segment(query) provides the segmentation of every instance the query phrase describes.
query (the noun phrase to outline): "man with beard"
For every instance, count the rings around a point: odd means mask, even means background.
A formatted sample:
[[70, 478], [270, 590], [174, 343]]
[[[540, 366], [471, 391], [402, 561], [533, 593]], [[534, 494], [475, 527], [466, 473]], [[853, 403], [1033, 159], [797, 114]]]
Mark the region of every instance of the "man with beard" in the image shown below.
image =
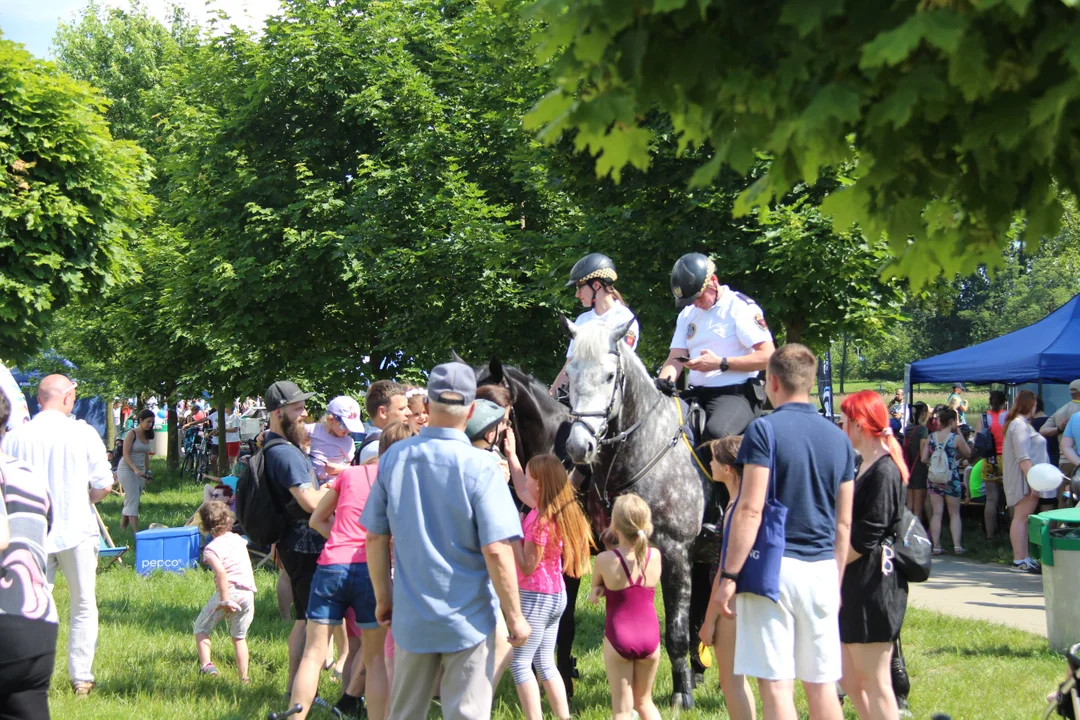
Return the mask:
[[311, 461], [303, 448], [307, 446], [307, 434], [304, 422], [306, 415], [305, 401], [315, 393], [303, 393], [296, 384], [288, 381], [278, 381], [268, 388], [264, 403], [269, 414], [269, 426], [264, 438], [264, 445], [274, 438], [283, 438], [289, 442], [268, 448], [264, 458], [264, 471], [268, 482], [277, 483], [292, 495], [286, 509], [290, 520], [277, 546], [279, 557], [291, 584], [294, 610], [294, 623], [289, 639], [289, 667], [287, 692], [291, 693], [293, 680], [303, 654], [306, 632], [306, 616], [311, 583], [325, 539], [308, 525], [310, 514], [317, 506], [325, 493], [319, 486]]

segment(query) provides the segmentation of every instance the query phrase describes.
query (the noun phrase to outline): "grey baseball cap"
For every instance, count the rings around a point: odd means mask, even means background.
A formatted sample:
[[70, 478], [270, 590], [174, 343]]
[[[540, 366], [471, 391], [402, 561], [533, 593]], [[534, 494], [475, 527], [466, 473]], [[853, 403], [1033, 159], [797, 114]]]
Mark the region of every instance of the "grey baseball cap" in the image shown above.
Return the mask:
[[462, 363], [452, 362], [436, 366], [429, 375], [428, 394], [429, 401], [451, 405], [468, 405], [474, 402], [476, 394], [476, 385], [475, 374], [472, 368]]

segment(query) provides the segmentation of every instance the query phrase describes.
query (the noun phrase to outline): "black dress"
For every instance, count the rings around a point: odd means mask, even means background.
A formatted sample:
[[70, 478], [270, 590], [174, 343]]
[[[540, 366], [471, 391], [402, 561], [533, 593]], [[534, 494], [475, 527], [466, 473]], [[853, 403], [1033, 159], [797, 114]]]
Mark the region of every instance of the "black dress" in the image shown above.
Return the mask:
[[882, 541], [889, 536], [903, 506], [904, 489], [900, 472], [891, 457], [887, 455], [880, 458], [855, 481], [851, 546], [861, 554], [860, 558], [846, 566], [841, 589], [842, 604], [839, 616], [841, 642], [846, 643], [864, 643], [893, 642], [899, 635], [906, 610], [908, 588], [907, 581], [896, 572], [893, 563], [888, 563], [891, 574], [885, 575], [882, 565]]

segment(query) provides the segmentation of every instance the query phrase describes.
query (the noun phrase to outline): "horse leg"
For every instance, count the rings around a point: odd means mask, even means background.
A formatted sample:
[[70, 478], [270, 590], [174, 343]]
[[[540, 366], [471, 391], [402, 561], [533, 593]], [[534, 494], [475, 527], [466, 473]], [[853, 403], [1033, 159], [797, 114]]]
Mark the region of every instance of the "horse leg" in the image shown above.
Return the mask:
[[572, 648], [576, 632], [576, 621], [575, 614], [576, 600], [581, 582], [581, 578], [574, 578], [564, 574], [564, 580], [566, 587], [567, 605], [559, 624], [556, 641], [556, 666], [565, 684], [567, 698], [572, 698], [574, 693], [574, 680], [577, 676], [576, 660], [572, 655]]
[[671, 702], [672, 708], [691, 709], [694, 705], [692, 676], [687, 657], [690, 641], [688, 623], [691, 577], [687, 546], [673, 543], [658, 543], [663, 553], [663, 569], [661, 579], [665, 613], [665, 647], [671, 663], [673, 688]]

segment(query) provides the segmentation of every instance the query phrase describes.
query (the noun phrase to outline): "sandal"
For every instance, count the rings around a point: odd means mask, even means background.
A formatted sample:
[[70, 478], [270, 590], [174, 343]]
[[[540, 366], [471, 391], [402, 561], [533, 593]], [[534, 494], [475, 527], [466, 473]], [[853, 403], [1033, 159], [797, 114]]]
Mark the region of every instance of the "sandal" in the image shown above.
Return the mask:
[[958, 556], [962, 556], [967, 554], [968, 550], [961, 546], [954, 546], [954, 554]]
[[944, 549], [940, 547], [934, 547], [932, 550], [932, 555], [935, 556], [939, 556], [944, 555]]
[[251, 681], [249, 677], [241, 677], [239, 680], [240, 684], [245, 686], [249, 686], [251, 683]]
[[342, 683], [342, 672], [335, 668], [333, 668], [331, 672], [330, 681], [333, 683]]
[[210, 662], [200, 668], [200, 674], [215, 676], [219, 675], [219, 672], [215, 665], [211, 662]]
[[82, 681], [72, 683], [72, 688], [76, 698], [87, 698], [94, 686], [94, 682]]

